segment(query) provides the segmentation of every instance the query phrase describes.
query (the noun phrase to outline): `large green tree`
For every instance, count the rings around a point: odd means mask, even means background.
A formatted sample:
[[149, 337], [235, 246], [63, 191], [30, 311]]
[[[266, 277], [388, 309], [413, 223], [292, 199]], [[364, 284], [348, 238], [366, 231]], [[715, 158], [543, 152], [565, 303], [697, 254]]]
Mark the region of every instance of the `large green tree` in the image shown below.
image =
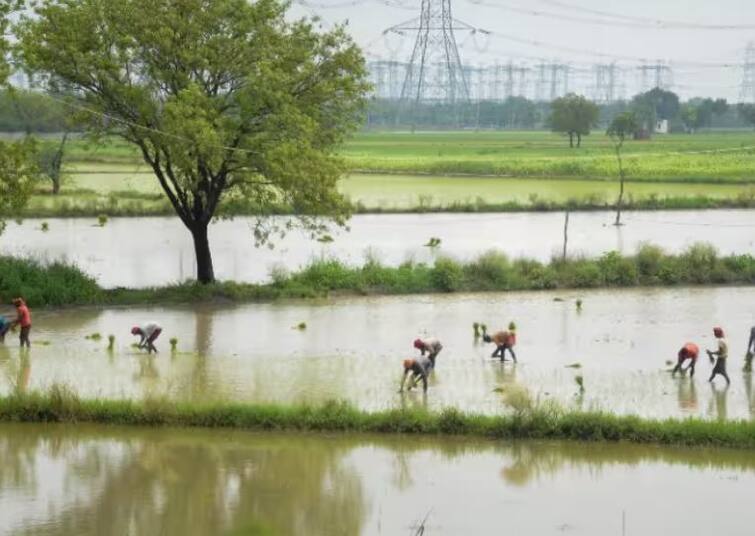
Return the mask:
[[[262, 213], [254, 232], [259, 243], [297, 223], [316, 235], [324, 231], [326, 223], [343, 224], [348, 216], [348, 204], [335, 187], [344, 167], [333, 150], [358, 124], [368, 86], [362, 54], [342, 28], [320, 33], [311, 20], [289, 21], [286, 17], [287, 4], [277, 0], [42, 0], [31, 15], [19, 23], [20, 56], [27, 68], [46, 77], [51, 91], [65, 90], [80, 96], [76, 105], [89, 110], [78, 114], [93, 135], [118, 135], [137, 146], [181, 220], [193, 235], [197, 262], [197, 277], [202, 283], [215, 280], [207, 228], [222, 201], [238, 195], [258, 205]], [[296, 220], [265, 219], [264, 213], [280, 203], [292, 207]]]
[[570, 147], [574, 147], [574, 137], [577, 141], [577, 147], [581, 146], [582, 136], [588, 135], [593, 127], [597, 125], [599, 114], [598, 106], [581, 95], [569, 94], [554, 100], [551, 104], [551, 111], [548, 123], [554, 132], [566, 133], [569, 138]]
[[[12, 216], [17, 216], [19, 211], [25, 206], [39, 177], [36, 162], [36, 144], [32, 138], [27, 138], [17, 141], [10, 141], [0, 140], [0, 234], [5, 228], [5, 218]], [[23, 2], [12, 0], [0, 0], [0, 86], [6, 86], [7, 80], [12, 71], [7, 59], [11, 46], [8, 40], [10, 21], [11, 15], [23, 6]]]

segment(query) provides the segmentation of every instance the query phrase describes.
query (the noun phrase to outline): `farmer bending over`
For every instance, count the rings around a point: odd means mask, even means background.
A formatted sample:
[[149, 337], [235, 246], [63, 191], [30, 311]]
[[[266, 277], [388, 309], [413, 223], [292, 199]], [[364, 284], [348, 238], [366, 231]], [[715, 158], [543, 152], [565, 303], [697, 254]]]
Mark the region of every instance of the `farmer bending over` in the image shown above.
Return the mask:
[[425, 356], [426, 351], [428, 354], [428, 358], [431, 364], [430, 369], [434, 369], [436, 359], [443, 347], [439, 340], [435, 338], [421, 339], [417, 338], [413, 344], [416, 349], [420, 350], [421, 356]]
[[516, 345], [516, 327], [513, 322], [509, 324], [509, 331], [499, 331], [493, 334], [493, 336], [484, 335], [483, 338], [484, 342], [489, 343], [493, 343], [497, 346], [491, 357], [495, 358], [500, 356], [501, 362], [505, 361], [505, 354], [507, 349], [510, 352], [513, 360], [516, 364], [517, 360], [513, 347]]
[[29, 336], [32, 324], [30, 311], [24, 300], [20, 297], [13, 300], [13, 304], [16, 308], [17, 312], [17, 318], [12, 322], [12, 327], [20, 326], [20, 334], [19, 338], [21, 347], [25, 346], [30, 349], [30, 341]]
[[428, 376], [433, 367], [432, 363], [429, 356], [422, 356], [416, 359], [405, 359], [403, 362], [404, 371], [400, 387], [399, 392], [403, 392], [405, 381], [410, 372], [414, 374], [410, 379], [408, 389], [409, 391], [421, 380], [423, 384], [423, 390], [426, 394], [428, 387]]
[[10, 330], [12, 326], [11, 321], [10, 323], [4, 315], [0, 315], [0, 342], [4, 343], [6, 334]]
[[[697, 345], [693, 343], [687, 343], [678, 351], [678, 361], [672, 372], [672, 378], [676, 373], [681, 371], [682, 375], [689, 369], [691, 378], [694, 377], [696, 363], [699, 353], [699, 349]], [[687, 368], [683, 368], [683, 365], [686, 360], [690, 360]]]
[[154, 322], [150, 322], [142, 326], [134, 326], [131, 331], [132, 335], [139, 335], [141, 339], [137, 347], [147, 349], [149, 353], [153, 352], [157, 353], [158, 352], [154, 344], [155, 340], [158, 338], [162, 331], [162, 329], [160, 325]]
[[712, 382], [716, 375], [720, 374], [726, 379], [727, 385], [731, 383], [726, 370], [726, 363], [728, 356], [728, 345], [725, 339], [723, 330], [719, 327], [715, 327], [713, 331], [717, 340], [718, 348], [716, 351], [706, 350], [712, 364], [714, 360], [714, 356], [718, 356], [708, 382]]

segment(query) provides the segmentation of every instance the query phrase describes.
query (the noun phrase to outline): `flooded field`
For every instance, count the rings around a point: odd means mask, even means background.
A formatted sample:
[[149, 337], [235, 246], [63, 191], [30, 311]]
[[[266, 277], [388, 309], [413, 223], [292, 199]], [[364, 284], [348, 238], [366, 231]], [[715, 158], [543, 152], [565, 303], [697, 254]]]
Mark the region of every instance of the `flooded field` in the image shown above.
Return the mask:
[[[277, 243], [275, 249], [255, 248], [252, 236], [252, 220], [245, 218], [219, 222], [211, 227], [210, 236], [218, 279], [252, 282], [266, 281], [272, 267], [281, 266], [293, 270], [320, 256], [335, 257], [360, 266], [370, 254], [391, 265], [397, 265], [409, 259], [431, 262], [433, 254], [424, 245], [433, 236], [443, 240], [439, 253], [469, 260], [490, 249], [498, 249], [513, 257], [523, 256], [546, 260], [562, 248], [564, 215], [559, 213], [523, 213], [519, 214], [443, 214], [356, 216], [350, 223], [351, 230], [334, 233], [334, 243], [321, 244], [296, 231]], [[195, 257], [190, 235], [177, 218], [112, 219], [102, 228], [92, 219], [49, 219], [49, 231], [42, 232], [40, 220], [27, 220], [21, 226], [12, 222], [0, 239], [4, 254], [22, 255], [51, 260], [62, 259], [75, 263], [105, 286], [146, 287], [181, 281], [195, 277]], [[755, 212], [744, 210], [723, 211], [643, 212], [625, 214], [626, 226], [617, 228], [612, 225], [614, 214], [605, 212], [571, 214], [569, 253], [596, 256], [612, 249], [632, 254], [641, 242], [649, 241], [671, 252], [677, 252], [698, 241], [713, 242], [722, 254], [755, 253]]]
[[147, 535], [160, 534], [203, 535], [414, 535], [425, 519], [425, 535], [497, 534], [513, 531], [517, 534], [648, 535], [685, 536], [691, 534], [750, 535], [755, 518], [748, 507], [755, 480], [755, 457], [747, 451], [693, 450], [602, 444], [472, 442], [460, 439], [264, 434], [240, 432], [162, 429], [158, 430], [80, 426], [0, 425], [0, 533], [10, 535]]
[[[293, 402], [344, 399], [369, 410], [426, 404], [431, 409], [453, 406], [465, 410], [492, 413], [505, 410], [496, 388], [518, 383], [542, 401], [552, 399], [569, 408], [592, 408], [657, 417], [692, 415], [715, 419], [752, 418], [755, 408], [751, 375], [740, 372], [750, 328], [755, 322], [752, 306], [755, 288], [744, 288], [646, 289], [556, 293], [552, 292], [336, 299], [322, 302], [113, 309], [82, 309], [36, 312], [31, 352], [20, 352], [11, 336], [0, 350], [0, 391], [44, 388], [61, 381], [87, 397], [141, 397], [151, 395], [193, 399]], [[702, 354], [695, 379], [669, 377], [667, 361], [676, 359], [677, 350], [687, 341], [695, 341], [703, 348], [714, 348], [711, 327], [722, 324], [729, 337], [731, 386], [726, 389], [720, 378], [714, 386], [706, 382], [712, 368]], [[444, 344], [429, 393], [398, 394], [402, 359], [416, 354], [411, 342], [419, 335], [438, 335]], [[490, 359], [493, 348], [473, 339], [472, 323], [478, 320], [497, 330], [512, 320], [518, 322], [518, 365]], [[157, 357], [148, 357], [131, 348], [130, 326], [154, 319], [164, 326]], [[575, 376], [583, 375], [586, 392], [579, 396]], [[116, 335], [116, 350], [106, 350], [108, 334]], [[167, 340], [178, 338], [178, 351], [172, 354]], [[581, 313], [574, 307], [577, 297], [585, 301]], [[307, 330], [293, 329], [303, 321]], [[96, 333], [101, 340], [86, 338]]]

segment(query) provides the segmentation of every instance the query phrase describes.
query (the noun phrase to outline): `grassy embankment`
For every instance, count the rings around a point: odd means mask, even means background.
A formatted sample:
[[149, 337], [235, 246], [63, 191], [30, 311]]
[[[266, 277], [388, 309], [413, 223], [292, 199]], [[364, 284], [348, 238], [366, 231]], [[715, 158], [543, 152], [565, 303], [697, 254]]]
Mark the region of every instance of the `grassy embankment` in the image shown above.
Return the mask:
[[[616, 200], [616, 165], [609, 140], [602, 133], [589, 137], [582, 149], [569, 149], [559, 136], [545, 132], [367, 133], [359, 134], [344, 146], [342, 154], [349, 168], [361, 172], [342, 181], [340, 190], [352, 200], [356, 213], [449, 211], [454, 212], [495, 212], [533, 210], [593, 210], [610, 208]], [[748, 133], [717, 133], [712, 134], [660, 136], [650, 141], [628, 143], [625, 150], [629, 180], [627, 205], [630, 210], [717, 208], [755, 208], [755, 150], [736, 148], [755, 146], [755, 136]], [[66, 181], [60, 196], [47, 195], [43, 186], [22, 215], [32, 217], [173, 215], [173, 209], [161, 193], [154, 178], [132, 148], [117, 140], [100, 148], [75, 139], [66, 157]], [[259, 213], [258, 207], [243, 200], [227, 200], [221, 207], [222, 215], [251, 215]], [[281, 214], [290, 213], [290, 207], [280, 206], [274, 211]], [[713, 151], [702, 154], [678, 154], [692, 151]]]
[[656, 420], [598, 412], [566, 411], [553, 404], [538, 405], [527, 402], [511, 405], [508, 413], [496, 415], [467, 414], [451, 408], [436, 413], [419, 409], [399, 409], [367, 413], [342, 402], [332, 402], [321, 405], [292, 405], [178, 402], [165, 399], [127, 400], [82, 400], [66, 387], [54, 386], [46, 392], [18, 393], [0, 398], [0, 422], [36, 422], [93, 423], [127, 425], [240, 428], [254, 430], [287, 430], [298, 431], [464, 435], [504, 439], [547, 439], [593, 441], [620, 441], [674, 445], [755, 448], [755, 421], [707, 421], [696, 419], [674, 420]]
[[24, 296], [31, 306], [97, 305], [119, 305], [145, 303], [191, 302], [221, 299], [237, 301], [268, 301], [277, 299], [323, 297], [333, 293], [362, 295], [367, 294], [397, 294], [617, 287], [731, 284], [755, 285], [755, 257], [748, 255], [718, 256], [714, 247], [698, 243], [679, 255], [669, 255], [653, 245], [642, 246], [634, 256], [623, 256], [613, 251], [595, 259], [573, 258], [555, 259], [548, 263], [525, 259], [512, 260], [502, 253], [491, 251], [468, 263], [441, 256], [432, 264], [407, 262], [397, 267], [387, 267], [373, 259], [360, 267], [353, 267], [336, 260], [317, 260], [295, 273], [274, 272], [271, 284], [246, 284], [223, 282], [211, 285], [185, 284], [149, 289], [101, 289], [92, 278], [74, 267], [58, 263], [45, 266], [33, 261], [0, 257], [0, 297]]

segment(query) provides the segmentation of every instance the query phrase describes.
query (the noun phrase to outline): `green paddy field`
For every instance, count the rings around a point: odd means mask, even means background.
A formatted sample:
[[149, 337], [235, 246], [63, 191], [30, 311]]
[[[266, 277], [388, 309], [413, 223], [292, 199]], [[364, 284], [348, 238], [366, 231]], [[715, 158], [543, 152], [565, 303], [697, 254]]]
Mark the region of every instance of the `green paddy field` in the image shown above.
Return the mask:
[[[350, 171], [339, 186], [361, 212], [446, 210], [463, 211], [549, 210], [565, 208], [582, 209], [605, 208], [614, 202], [617, 191], [616, 164], [611, 141], [601, 133], [585, 137], [582, 148], [571, 150], [563, 137], [549, 132], [361, 132], [345, 144], [341, 153]], [[629, 141], [623, 151], [628, 171], [628, 200], [633, 209], [755, 207], [755, 133], [742, 131], [658, 136], [649, 141]], [[78, 139], [70, 144], [66, 157], [64, 186], [60, 196], [47, 195], [43, 186], [27, 208], [27, 216], [135, 215], [171, 214], [171, 208], [161, 194], [157, 181], [130, 146], [116, 140], [99, 146]], [[240, 213], [253, 213], [253, 206], [228, 209]]]

